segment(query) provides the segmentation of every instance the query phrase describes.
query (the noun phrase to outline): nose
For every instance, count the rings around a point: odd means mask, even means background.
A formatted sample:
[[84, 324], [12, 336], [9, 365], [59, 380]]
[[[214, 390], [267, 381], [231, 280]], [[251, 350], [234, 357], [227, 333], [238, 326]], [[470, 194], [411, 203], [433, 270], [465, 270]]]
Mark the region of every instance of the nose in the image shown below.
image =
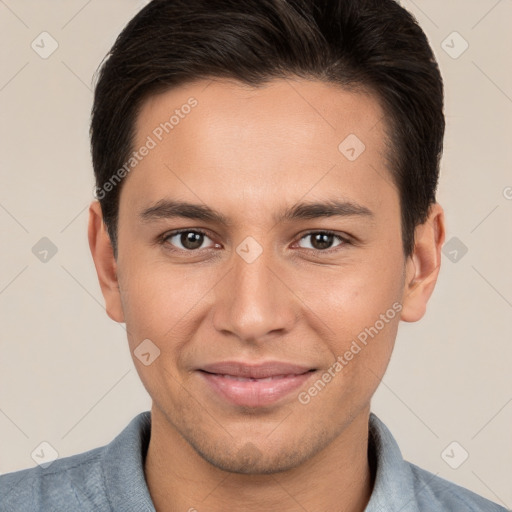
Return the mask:
[[213, 318], [214, 327], [221, 333], [234, 335], [241, 340], [247, 342], [255, 342], [262, 341], [278, 334], [283, 335], [292, 329], [299, 316], [300, 301], [286, 282], [286, 274], [282, 268], [282, 264], [272, 254], [271, 249], [266, 249], [252, 261], [241, 256], [237, 253], [233, 255], [233, 263], [231, 269], [216, 289], [216, 300]]

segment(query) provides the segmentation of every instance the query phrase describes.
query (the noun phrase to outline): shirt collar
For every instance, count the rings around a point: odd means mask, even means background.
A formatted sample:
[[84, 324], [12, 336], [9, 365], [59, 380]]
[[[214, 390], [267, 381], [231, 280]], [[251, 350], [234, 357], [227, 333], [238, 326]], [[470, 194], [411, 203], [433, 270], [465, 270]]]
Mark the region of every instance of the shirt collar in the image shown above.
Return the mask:
[[151, 418], [150, 411], [146, 411], [136, 416], [124, 430], [107, 446], [102, 458], [101, 464], [109, 502], [112, 510], [120, 510], [124, 512], [155, 512], [155, 510], [144, 475], [144, 463], [149, 443], [151, 427]]
[[365, 512], [380, 512], [390, 510], [394, 510], [402, 512], [420, 512], [418, 506], [415, 493], [413, 477], [409, 465], [404, 460], [400, 450], [392, 434], [380, 419], [374, 413], [370, 413], [369, 426], [369, 454], [374, 457], [376, 465], [374, 487]]
[[[137, 415], [124, 430], [107, 446], [102, 459], [102, 469], [108, 497], [112, 510], [122, 510], [128, 512], [156, 512], [144, 476], [144, 463], [150, 438], [151, 422], [150, 410]], [[391, 510], [400, 510], [400, 512], [419, 512], [413, 484], [413, 479], [409, 466], [404, 460], [395, 439], [381, 420], [374, 414], [370, 412], [369, 425], [369, 456], [374, 458], [375, 477], [373, 490], [365, 512], [379, 512]]]

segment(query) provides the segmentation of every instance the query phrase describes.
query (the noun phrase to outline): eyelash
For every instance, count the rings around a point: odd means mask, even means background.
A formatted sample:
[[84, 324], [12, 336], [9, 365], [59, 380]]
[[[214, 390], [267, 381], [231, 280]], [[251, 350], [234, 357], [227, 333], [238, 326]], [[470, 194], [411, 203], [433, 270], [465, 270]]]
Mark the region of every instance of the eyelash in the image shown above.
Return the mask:
[[[198, 233], [210, 238], [212, 238], [207, 232], [201, 229], [187, 229], [185, 228], [165, 233], [159, 238], [158, 243], [162, 245], [167, 246], [165, 250], [180, 252], [194, 253], [205, 249], [186, 250], [177, 248], [168, 243], [168, 239], [173, 237], [182, 233]], [[329, 254], [334, 251], [338, 250], [344, 246], [352, 243], [350, 239], [330, 230], [317, 230], [315, 231], [310, 231], [301, 236], [298, 241], [315, 234], [322, 234], [331, 235], [338, 239], [341, 243], [338, 245], [324, 250], [318, 249], [300, 248], [308, 251], [313, 251], [318, 254]]]

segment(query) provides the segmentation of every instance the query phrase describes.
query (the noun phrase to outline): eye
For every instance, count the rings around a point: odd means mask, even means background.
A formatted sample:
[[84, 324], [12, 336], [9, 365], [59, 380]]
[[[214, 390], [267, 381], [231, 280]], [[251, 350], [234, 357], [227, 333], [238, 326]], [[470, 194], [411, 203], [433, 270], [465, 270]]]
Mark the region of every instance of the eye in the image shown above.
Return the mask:
[[[310, 238], [311, 242], [306, 247], [302, 246], [304, 248], [322, 251], [324, 251], [350, 242], [346, 238], [329, 231], [318, 231], [309, 233], [302, 237], [299, 242]], [[337, 239], [339, 243], [333, 246], [333, 242]]]
[[166, 234], [162, 239], [162, 243], [167, 243], [178, 248], [179, 250], [192, 251], [203, 248], [202, 246], [206, 239], [210, 239], [205, 232], [198, 230], [183, 229]]

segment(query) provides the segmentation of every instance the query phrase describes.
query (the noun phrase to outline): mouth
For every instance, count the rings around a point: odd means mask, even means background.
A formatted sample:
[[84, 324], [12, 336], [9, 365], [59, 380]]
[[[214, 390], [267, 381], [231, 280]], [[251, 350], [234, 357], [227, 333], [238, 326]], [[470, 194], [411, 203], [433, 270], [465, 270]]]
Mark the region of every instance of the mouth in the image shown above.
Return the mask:
[[[232, 379], [241, 382], [269, 382], [275, 380], [281, 379], [292, 378], [297, 376], [296, 374], [284, 375], [278, 375], [269, 377], [261, 378], [241, 377], [225, 374], [220, 374], [210, 373], [210, 375], [217, 375], [228, 379]], [[204, 373], [209, 373], [208, 371]]]
[[203, 380], [212, 391], [223, 400], [234, 405], [255, 408], [271, 405], [289, 395], [308, 380], [317, 370], [305, 366], [279, 362], [270, 362], [257, 365], [235, 362], [224, 362], [205, 366], [199, 369], [198, 372]]

